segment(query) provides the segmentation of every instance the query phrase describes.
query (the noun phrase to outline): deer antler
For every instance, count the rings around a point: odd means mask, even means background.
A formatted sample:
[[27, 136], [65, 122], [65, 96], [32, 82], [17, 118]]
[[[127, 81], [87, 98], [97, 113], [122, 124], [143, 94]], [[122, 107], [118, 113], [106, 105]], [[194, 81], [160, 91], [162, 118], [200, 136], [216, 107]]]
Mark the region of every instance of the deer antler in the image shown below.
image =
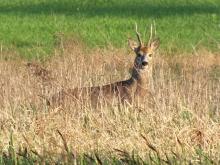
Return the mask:
[[137, 30], [137, 23], [135, 23], [135, 28], [137, 37], [140, 45], [142, 45], [143, 44], [141, 39], [140, 34]]
[[148, 43], [149, 46], [152, 40], [153, 28], [152, 24], [151, 23], [150, 32], [150, 37]]
[[154, 37], [156, 37], [156, 24], [154, 20]]
[[[155, 38], [156, 34], [156, 26], [155, 21], [153, 25], [151, 23], [150, 32], [150, 37], [148, 43], [149, 46], [150, 44], [151, 43], [153, 38]], [[154, 37], [153, 34], [153, 26], [154, 28]]]

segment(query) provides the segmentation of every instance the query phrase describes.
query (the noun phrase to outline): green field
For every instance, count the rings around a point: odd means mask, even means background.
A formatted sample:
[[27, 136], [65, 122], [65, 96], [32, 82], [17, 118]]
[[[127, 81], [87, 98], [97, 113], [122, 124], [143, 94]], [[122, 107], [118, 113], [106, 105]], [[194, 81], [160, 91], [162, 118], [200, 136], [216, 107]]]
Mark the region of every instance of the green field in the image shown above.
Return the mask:
[[[151, 164], [220, 164], [220, 48], [220, 0], [58, 0], [0, 0], [0, 123], [0, 164], [124, 164], [136, 165]], [[136, 59], [141, 55], [128, 49], [127, 38], [136, 39], [134, 26], [136, 22], [143, 37], [147, 43], [151, 24], [155, 22], [157, 29], [157, 35], [161, 42], [159, 51], [154, 50], [152, 45], [146, 49], [148, 54], [155, 54], [149, 62], [150, 67], [141, 75], [139, 84], [131, 86], [130, 92], [149, 94], [139, 97], [145, 101], [140, 104], [123, 104], [111, 101], [106, 97], [106, 103], [100, 101], [100, 107], [93, 108], [89, 91], [83, 101], [74, 97], [71, 92], [82, 87], [100, 87], [100, 89], [107, 84], [136, 81], [130, 74], [137, 70]], [[63, 90], [67, 99], [64, 105], [51, 106], [46, 103]], [[88, 88], [91, 92], [93, 88]]]
[[11, 1], [5, 0], [0, 0], [0, 40], [2, 52], [17, 51], [22, 57], [35, 58], [51, 55], [54, 49], [61, 39], [74, 39], [84, 43], [89, 47], [104, 47], [111, 45], [118, 47], [125, 47], [129, 36], [134, 37], [134, 22], [137, 22], [142, 33], [146, 32], [146, 28], [154, 21], [156, 22], [158, 35], [162, 41], [161, 48], [169, 54], [185, 52], [191, 52], [198, 48], [203, 47], [215, 51], [219, 51], [220, 31], [220, 0], [193, 0], [195, 1], [183, 0], [176, 1], [174, 0], [138, 0], [134, 1], [130, 0], [86, 0], [82, 1], [78, 0], [65, 0], [61, 1], [55, 0], [15, 0]]

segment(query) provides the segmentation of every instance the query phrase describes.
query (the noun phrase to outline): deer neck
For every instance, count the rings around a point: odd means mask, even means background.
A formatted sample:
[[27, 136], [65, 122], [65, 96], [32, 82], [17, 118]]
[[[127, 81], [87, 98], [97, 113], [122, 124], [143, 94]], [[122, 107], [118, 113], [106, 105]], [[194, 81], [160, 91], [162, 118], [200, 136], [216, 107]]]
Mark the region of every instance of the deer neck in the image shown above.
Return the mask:
[[147, 70], [146, 71], [142, 71], [138, 69], [137, 69], [134, 67], [132, 71], [132, 74], [131, 79], [135, 80], [135, 81], [137, 84], [137, 89], [135, 90], [143, 89], [147, 89], [148, 87], [149, 82], [149, 78], [151, 75], [152, 69], [151, 67], [147, 68]]

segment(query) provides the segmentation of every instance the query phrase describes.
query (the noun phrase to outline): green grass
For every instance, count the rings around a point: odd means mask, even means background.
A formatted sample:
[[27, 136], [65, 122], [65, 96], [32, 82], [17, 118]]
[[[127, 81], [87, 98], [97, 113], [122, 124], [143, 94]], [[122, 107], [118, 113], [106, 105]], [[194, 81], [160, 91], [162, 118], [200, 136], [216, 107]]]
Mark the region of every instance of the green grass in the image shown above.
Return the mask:
[[44, 157], [42, 158], [37, 155], [34, 153], [23, 151], [23, 153], [19, 153], [19, 154], [13, 157], [4, 153], [0, 158], [0, 164], [80, 164], [85, 165], [89, 164], [98, 165], [110, 165], [108, 164], [117, 165], [122, 165], [126, 164], [131, 165], [145, 165], [152, 164], [156, 165], [167, 164], [202, 164], [211, 165], [216, 163], [220, 163], [216, 161], [216, 162], [206, 155], [202, 153], [195, 155], [195, 157], [190, 160], [189, 160], [182, 158], [178, 158], [174, 153], [172, 156], [168, 156], [164, 159], [153, 153], [148, 155], [147, 155], [145, 159], [142, 158], [138, 155], [134, 153], [130, 154], [129, 154], [125, 152], [123, 153], [127, 155], [120, 156], [122, 157], [114, 156], [104, 157], [99, 154], [93, 153], [95, 154], [85, 154], [79, 155], [75, 158], [73, 154], [69, 153], [60, 155], [57, 155], [57, 157], [48, 157], [50, 158]]
[[122, 165], [126, 164], [131, 165], [144, 165], [153, 164], [157, 165], [166, 164], [204, 164], [209, 165], [219, 163], [219, 159], [213, 158], [211, 157], [200, 148], [195, 148], [195, 155], [192, 155], [191, 159], [185, 157], [184, 152], [181, 156], [172, 151], [171, 154], [163, 153], [162, 155], [156, 150], [153, 147], [151, 152], [142, 157], [140, 156], [134, 151], [130, 153], [126, 151], [115, 149], [109, 156], [105, 156], [98, 151], [94, 151], [94, 153], [90, 153], [78, 154], [74, 153], [74, 151], [70, 150], [66, 142], [63, 138], [61, 133], [61, 137], [63, 141], [63, 149], [61, 154], [46, 153], [45, 155], [41, 155], [36, 151], [25, 148], [20, 148], [17, 152], [13, 145], [13, 135], [11, 134], [8, 147], [6, 151], [0, 154], [0, 164], [13, 164], [17, 165], [22, 164], [80, 164], [84, 165], [88, 164], [101, 165], [106, 165], [110, 164], [115, 165]]
[[15, 0], [11, 1], [5, 0], [0, 0], [0, 41], [4, 49], [18, 50], [23, 57], [29, 58], [46, 56], [51, 54], [57, 43], [57, 34], [63, 33], [65, 38], [76, 38], [82, 40], [88, 47], [104, 47], [110, 44], [116, 47], [125, 46], [127, 38], [130, 36], [134, 37], [134, 22], [138, 23], [141, 32], [145, 31], [146, 25], [150, 25], [154, 20], [156, 22], [158, 35], [162, 42], [162, 49], [170, 53], [174, 53], [186, 51], [191, 51], [199, 46], [205, 47], [212, 50], [217, 50], [220, 39], [220, 0], [198, 0], [194, 1], [184, 0], [155, 0], [138, 0], [134, 1], [130, 0], [83, 0], [65, 0], [61, 1], [55, 0]]

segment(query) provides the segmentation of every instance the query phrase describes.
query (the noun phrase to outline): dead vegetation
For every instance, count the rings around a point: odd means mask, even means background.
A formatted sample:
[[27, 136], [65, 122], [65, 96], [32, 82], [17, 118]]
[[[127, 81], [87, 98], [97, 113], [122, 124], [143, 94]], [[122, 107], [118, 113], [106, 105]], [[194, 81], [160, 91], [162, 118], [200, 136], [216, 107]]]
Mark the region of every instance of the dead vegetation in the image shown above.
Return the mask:
[[[132, 53], [125, 50], [110, 49], [106, 50], [85, 50], [82, 46], [67, 45], [61, 52], [57, 51], [55, 56], [50, 60], [42, 64], [30, 63], [24, 66], [24, 62], [12, 61], [0, 61], [0, 106], [1, 110], [0, 117], [1, 141], [0, 146], [3, 153], [8, 147], [8, 143], [11, 135], [13, 136], [15, 149], [25, 148], [36, 153], [41, 156], [45, 156], [63, 153], [70, 149], [75, 154], [86, 153], [97, 151], [106, 154], [114, 153], [120, 155], [122, 151], [130, 152], [135, 151], [142, 157], [146, 157], [146, 153], [155, 152], [163, 159], [168, 155], [173, 154], [181, 158], [196, 161], [200, 158], [195, 156], [199, 149], [213, 161], [219, 162], [220, 138], [220, 60], [219, 56], [203, 50], [197, 55], [193, 55], [169, 57], [165, 56], [161, 53], [157, 54], [154, 60], [153, 75], [152, 82], [149, 87], [154, 96], [155, 106], [143, 109], [135, 107], [121, 107], [109, 106], [94, 110], [85, 104], [78, 103], [73, 106], [72, 102], [67, 103], [67, 106], [63, 108], [47, 108], [45, 99], [40, 96], [48, 97], [64, 88], [68, 88], [98, 85], [125, 79], [129, 77], [128, 68], [131, 68], [134, 57]], [[63, 141], [65, 141], [65, 149], [63, 146]]]

